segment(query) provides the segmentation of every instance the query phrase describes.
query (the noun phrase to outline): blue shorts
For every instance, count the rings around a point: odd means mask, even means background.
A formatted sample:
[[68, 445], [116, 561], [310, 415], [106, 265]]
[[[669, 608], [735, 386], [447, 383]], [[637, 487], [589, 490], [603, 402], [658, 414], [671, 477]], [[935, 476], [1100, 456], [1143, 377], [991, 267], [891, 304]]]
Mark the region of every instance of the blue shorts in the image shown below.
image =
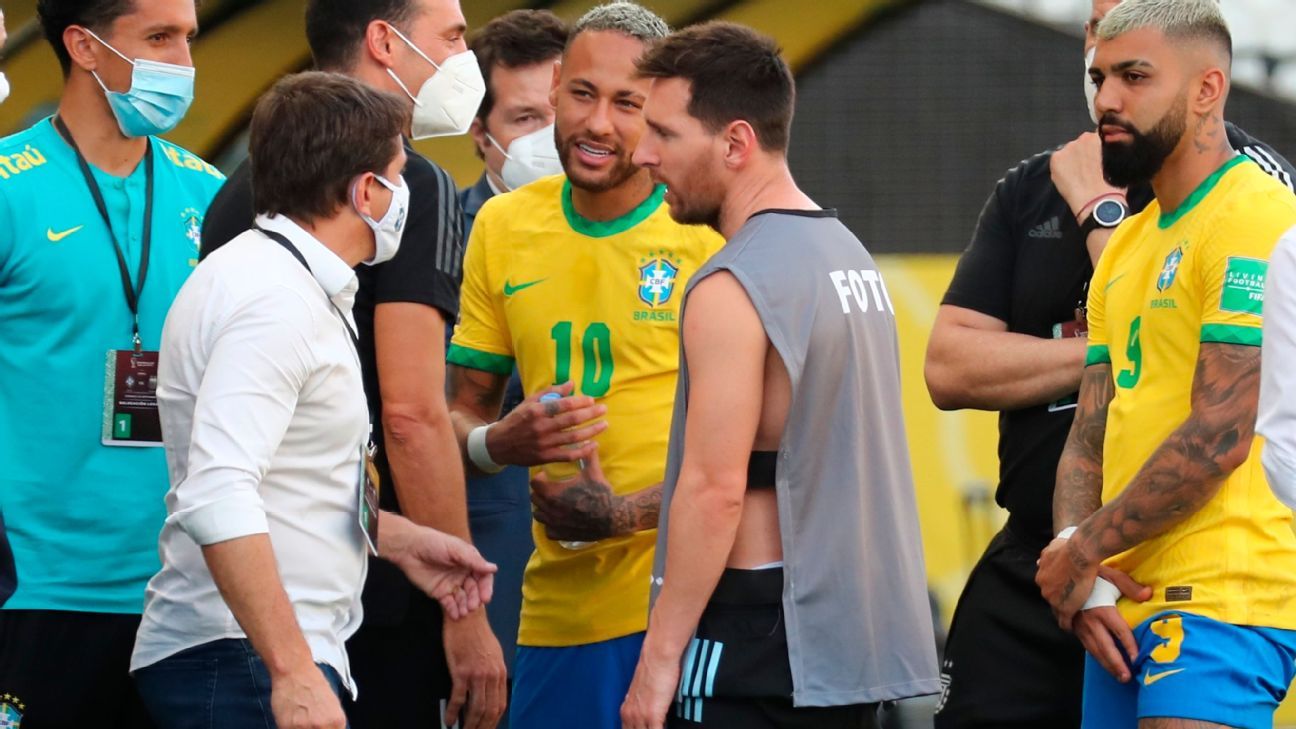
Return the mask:
[[620, 710], [634, 674], [645, 635], [643, 632], [598, 643], [559, 648], [518, 646], [514, 663], [513, 688], [510, 701], [509, 726], [515, 729], [621, 729]]
[[1091, 656], [1086, 656], [1083, 702], [1083, 729], [1136, 729], [1140, 718], [1177, 718], [1216, 723], [1243, 729], [1272, 729], [1274, 710], [1283, 699], [1296, 672], [1296, 631], [1228, 624], [1188, 613], [1163, 612], [1138, 625], [1133, 632], [1140, 651], [1131, 666], [1131, 681], [1125, 685], [1118, 682]]

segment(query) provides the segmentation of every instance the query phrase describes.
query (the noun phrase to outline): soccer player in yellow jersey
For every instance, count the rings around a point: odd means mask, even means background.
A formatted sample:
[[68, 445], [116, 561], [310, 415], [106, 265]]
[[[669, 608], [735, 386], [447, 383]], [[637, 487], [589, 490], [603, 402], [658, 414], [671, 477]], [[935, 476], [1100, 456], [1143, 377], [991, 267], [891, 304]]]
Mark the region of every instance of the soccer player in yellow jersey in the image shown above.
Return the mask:
[[[618, 2], [592, 9], [574, 28], [555, 78], [556, 140], [565, 175], [546, 178], [488, 201], [478, 214], [466, 252], [460, 319], [448, 354], [452, 417], [471, 466], [485, 472], [506, 464], [532, 466], [536, 549], [526, 569], [509, 721], [513, 729], [614, 729], [620, 726], [619, 708], [633, 675], [647, 621], [652, 558], [678, 367], [678, 311], [687, 279], [724, 241], [708, 228], [675, 224], [663, 200], [664, 190], [630, 160], [646, 126], [641, 111], [651, 82], [635, 77], [635, 62], [649, 43], [669, 32], [664, 22], [638, 4]], [[504, 386], [516, 363], [529, 398], [496, 423]], [[541, 402], [539, 397], [555, 392], [566, 397]]]
[[[1296, 223], [1296, 196], [1228, 146], [1222, 118], [1229, 87], [1231, 37], [1215, 0], [1126, 0], [1103, 19], [1091, 74], [1097, 84], [1104, 173], [1118, 187], [1150, 180], [1157, 200], [1115, 232], [1095, 271], [1089, 294], [1089, 351], [1075, 420], [1059, 466], [1053, 509], [1059, 535], [1042, 554], [1037, 580], [1063, 626], [1074, 629], [1089, 653], [1085, 674], [1083, 726], [1092, 729], [1267, 728], [1296, 671], [1296, 548], [1291, 511], [1272, 495], [1261, 465], [1262, 440], [1254, 435], [1258, 400], [1263, 293], [1269, 255], [1282, 233]], [[1093, 588], [1100, 564], [1126, 574], [1146, 587], [1142, 601], [1112, 598]]]

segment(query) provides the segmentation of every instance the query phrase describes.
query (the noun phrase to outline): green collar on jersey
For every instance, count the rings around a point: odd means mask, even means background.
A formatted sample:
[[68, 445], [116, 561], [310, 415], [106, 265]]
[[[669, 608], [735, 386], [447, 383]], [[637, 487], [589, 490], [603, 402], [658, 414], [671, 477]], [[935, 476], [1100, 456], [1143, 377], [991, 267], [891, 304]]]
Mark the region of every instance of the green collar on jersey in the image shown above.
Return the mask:
[[592, 221], [582, 216], [576, 211], [572, 202], [571, 182], [565, 179], [561, 193], [562, 209], [568, 223], [575, 232], [591, 237], [600, 238], [619, 234], [628, 231], [651, 216], [663, 203], [666, 185], [656, 185], [650, 195], [636, 207], [621, 217], [607, 221]]
[[1163, 211], [1158, 222], [1158, 227], [1164, 231], [1172, 226], [1204, 200], [1228, 171], [1249, 159], [1246, 155], [1239, 153], [1223, 165], [1202, 182], [1180, 205], [1176, 210], [1168, 214]]

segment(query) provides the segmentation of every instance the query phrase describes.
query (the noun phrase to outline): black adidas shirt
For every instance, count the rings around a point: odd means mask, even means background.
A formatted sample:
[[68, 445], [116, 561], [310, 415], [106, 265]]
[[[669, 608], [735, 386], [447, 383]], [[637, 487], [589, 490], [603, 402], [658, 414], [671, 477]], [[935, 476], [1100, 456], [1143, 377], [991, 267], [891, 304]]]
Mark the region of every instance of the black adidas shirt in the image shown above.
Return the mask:
[[[964, 253], [942, 303], [976, 311], [1006, 322], [1009, 331], [1044, 338], [1055, 337], [1055, 325], [1075, 320], [1077, 308], [1082, 308], [1093, 269], [1078, 222], [1050, 179], [1051, 150], [1021, 162], [1001, 179], [984, 207], [971, 242]], [[1052, 500], [1057, 464], [1073, 419], [1075, 396], [1064, 401], [1000, 413], [1000, 479], [995, 501], [1010, 512], [1010, 525], [1019, 537], [1044, 544], [1052, 537]], [[1225, 126], [1232, 147], [1246, 154], [1291, 189], [1296, 169], [1275, 151], [1229, 123]], [[1140, 211], [1154, 198], [1149, 186], [1128, 191], [1132, 214]]]

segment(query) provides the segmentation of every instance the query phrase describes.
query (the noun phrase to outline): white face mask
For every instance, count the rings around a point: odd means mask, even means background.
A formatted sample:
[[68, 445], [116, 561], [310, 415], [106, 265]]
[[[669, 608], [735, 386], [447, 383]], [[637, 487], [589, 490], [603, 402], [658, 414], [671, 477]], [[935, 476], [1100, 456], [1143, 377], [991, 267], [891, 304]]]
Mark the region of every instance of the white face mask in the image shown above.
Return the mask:
[[1088, 111], [1093, 122], [1096, 126], [1099, 122], [1095, 104], [1098, 88], [1090, 75], [1089, 70], [1093, 63], [1096, 53], [1096, 47], [1089, 50], [1085, 57], [1084, 80], [1084, 86]]
[[507, 190], [514, 190], [541, 178], [561, 173], [563, 169], [555, 141], [554, 132], [555, 126], [551, 124], [542, 128], [516, 138], [510, 142], [507, 150], [499, 144], [491, 134], [487, 133], [487, 139], [507, 158], [499, 174]]
[[353, 190], [352, 200], [357, 212], [373, 231], [375, 242], [375, 253], [371, 259], [364, 261], [365, 265], [377, 265], [392, 259], [398, 252], [408, 214], [410, 195], [409, 189], [402, 177], [398, 179], [399, 184], [394, 184], [383, 177], [375, 174], [375, 178], [392, 192], [392, 200], [381, 220], [376, 220], [361, 212], [355, 201], [358, 190], [358, 184]]
[[0, 103], [6, 100], [10, 94], [11, 89], [9, 81], [4, 73], [0, 71]]
[[392, 31], [417, 54], [437, 70], [421, 87], [417, 95], [412, 94], [390, 67], [386, 71], [415, 103], [412, 121], [412, 135], [414, 139], [461, 135], [467, 132], [485, 94], [485, 83], [474, 52], [467, 51], [451, 56], [438, 65], [392, 25]]

